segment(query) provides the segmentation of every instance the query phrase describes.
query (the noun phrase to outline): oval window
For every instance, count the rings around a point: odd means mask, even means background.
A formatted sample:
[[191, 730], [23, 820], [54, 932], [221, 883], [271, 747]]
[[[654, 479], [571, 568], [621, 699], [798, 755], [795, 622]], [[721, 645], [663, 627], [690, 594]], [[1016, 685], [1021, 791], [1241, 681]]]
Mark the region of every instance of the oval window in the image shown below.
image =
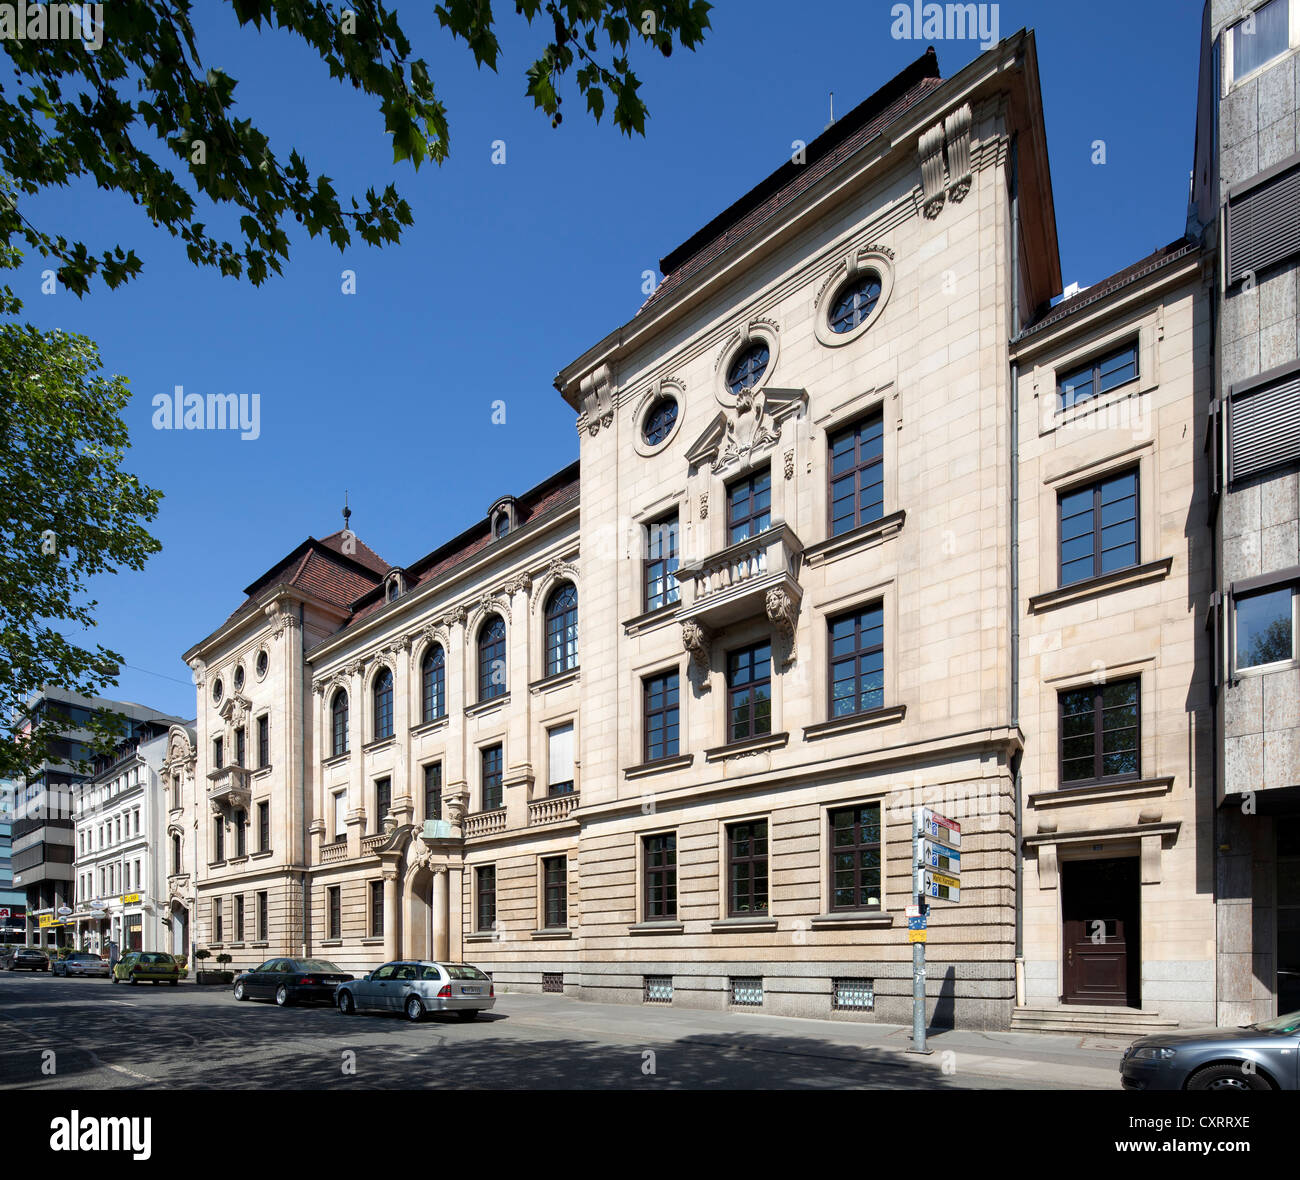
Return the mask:
[[882, 286], [879, 276], [874, 272], [865, 272], [842, 287], [829, 311], [829, 326], [834, 333], [841, 334], [854, 330], [868, 318], [880, 298]]
[[233, 676], [233, 685], [236, 692], [240, 691], [244, 685], [245, 673], [242, 664], [236, 667]]
[[269, 662], [268, 653], [264, 650], [258, 652], [256, 660], [256, 670], [259, 678], [264, 677], [268, 669]]
[[223, 693], [223, 684], [222, 679], [218, 678], [214, 680], [212, 687], [212, 698], [215, 704], [221, 701]]
[[768, 344], [757, 340], [741, 351], [732, 362], [727, 372], [726, 383], [732, 394], [738, 394], [743, 388], [752, 388], [762, 378], [769, 364], [770, 352]]
[[647, 444], [654, 446], [664, 441], [672, 431], [678, 415], [678, 404], [674, 398], [665, 396], [656, 400], [647, 413], [643, 425], [643, 438]]

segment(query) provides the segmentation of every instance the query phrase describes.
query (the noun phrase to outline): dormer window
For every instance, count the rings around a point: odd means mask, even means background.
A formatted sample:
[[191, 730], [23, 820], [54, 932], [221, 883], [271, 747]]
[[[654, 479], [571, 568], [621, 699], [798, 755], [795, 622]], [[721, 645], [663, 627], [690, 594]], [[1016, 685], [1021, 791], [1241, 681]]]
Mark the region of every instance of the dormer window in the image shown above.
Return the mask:
[[493, 533], [494, 537], [499, 538], [505, 537], [509, 532], [510, 524], [508, 514], [503, 511], [497, 514], [493, 524]]
[[490, 523], [490, 531], [492, 539], [501, 539], [506, 537], [518, 524], [514, 499], [509, 496], [505, 496], [493, 503], [488, 510], [487, 517]]
[[403, 580], [401, 574], [393, 574], [387, 582], [385, 596], [387, 602], [393, 602], [401, 595], [404, 589]]

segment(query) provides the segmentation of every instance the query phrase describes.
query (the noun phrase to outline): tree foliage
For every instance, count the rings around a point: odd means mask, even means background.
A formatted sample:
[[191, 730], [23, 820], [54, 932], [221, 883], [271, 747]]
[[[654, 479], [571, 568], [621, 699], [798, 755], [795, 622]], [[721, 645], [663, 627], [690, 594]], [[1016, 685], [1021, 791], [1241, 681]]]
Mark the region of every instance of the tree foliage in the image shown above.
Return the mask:
[[[85, 243], [48, 230], [22, 216], [21, 197], [90, 177], [100, 189], [127, 194], [151, 221], [183, 240], [190, 262], [261, 284], [289, 258], [288, 226], [295, 222], [343, 250], [356, 239], [375, 246], [398, 242], [412, 211], [393, 185], [341, 198], [329, 176], [314, 172], [298, 151], [278, 152], [251, 119], [236, 117], [236, 79], [216, 67], [204, 67], [190, 16], [191, 0], [115, 0], [104, 7], [103, 46], [92, 52], [79, 40], [3, 40], [18, 85], [12, 94], [0, 85], [0, 167], [16, 185], [19, 202], [0, 211], [0, 241], [22, 241], [58, 263], [58, 279], [70, 291], [82, 296], [96, 276], [112, 289], [140, 272], [141, 261], [132, 249], [116, 245], [95, 252]], [[513, 9], [549, 38], [526, 73], [526, 93], [557, 125], [561, 118], [563, 79], [571, 72], [592, 116], [600, 120], [610, 96], [614, 124], [627, 134], [643, 133], [647, 111], [630, 58], [634, 45], [669, 56], [675, 42], [691, 50], [702, 41], [710, 4], [697, 0], [518, 0]], [[436, 94], [427, 63], [413, 52], [395, 13], [378, 0], [355, 0], [346, 8], [314, 0], [229, 0], [240, 25], [284, 29], [314, 49], [333, 76], [376, 100], [397, 162], [443, 162], [450, 148], [447, 112]], [[443, 0], [432, 7], [440, 26], [469, 47], [478, 65], [496, 70], [501, 52], [491, 0]], [[222, 240], [203, 220], [213, 209], [226, 209], [238, 216], [238, 241]]]

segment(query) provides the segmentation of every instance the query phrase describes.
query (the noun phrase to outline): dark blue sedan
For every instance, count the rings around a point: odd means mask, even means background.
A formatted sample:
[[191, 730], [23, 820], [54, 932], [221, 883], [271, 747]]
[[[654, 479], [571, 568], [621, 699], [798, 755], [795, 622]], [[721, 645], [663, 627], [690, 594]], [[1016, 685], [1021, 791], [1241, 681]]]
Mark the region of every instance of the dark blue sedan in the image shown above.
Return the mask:
[[1123, 1088], [1130, 1090], [1300, 1090], [1300, 1012], [1294, 1012], [1275, 1019], [1237, 1028], [1217, 1028], [1146, 1036], [1132, 1043], [1120, 1064]]

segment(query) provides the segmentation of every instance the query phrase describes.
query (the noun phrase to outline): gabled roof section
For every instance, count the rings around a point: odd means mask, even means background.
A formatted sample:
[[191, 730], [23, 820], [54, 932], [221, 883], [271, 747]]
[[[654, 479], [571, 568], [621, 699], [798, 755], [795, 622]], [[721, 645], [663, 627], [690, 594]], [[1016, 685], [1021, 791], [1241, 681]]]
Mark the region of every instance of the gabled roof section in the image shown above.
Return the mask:
[[661, 260], [659, 269], [665, 277], [636, 314], [645, 311], [735, 243], [771, 219], [910, 108], [942, 84], [935, 49], [931, 46], [924, 54], [808, 144], [802, 165], [789, 160]]
[[1200, 248], [1191, 238], [1183, 237], [1176, 240], [1054, 306], [1044, 309], [1038, 317], [1022, 331], [1020, 338], [1025, 338], [1063, 320], [1089, 306], [1159, 270], [1166, 268], [1197, 253]]
[[323, 540], [309, 537], [245, 589], [246, 599], [230, 617], [234, 618], [265, 590], [277, 585], [296, 587], [345, 609], [382, 580], [384, 574], [390, 567], [359, 539], [355, 537], [355, 555], [343, 552], [343, 532], [338, 532]]
[[[579, 463], [576, 461], [515, 499], [515, 526], [507, 538], [497, 539], [492, 536], [490, 517], [485, 517], [463, 532], [403, 569], [407, 583], [407, 594], [454, 571], [495, 544], [503, 544], [530, 524], [577, 502], [580, 488]], [[381, 586], [369, 588], [353, 602], [353, 615], [346, 626], [354, 624], [383, 608], [387, 603]]]

